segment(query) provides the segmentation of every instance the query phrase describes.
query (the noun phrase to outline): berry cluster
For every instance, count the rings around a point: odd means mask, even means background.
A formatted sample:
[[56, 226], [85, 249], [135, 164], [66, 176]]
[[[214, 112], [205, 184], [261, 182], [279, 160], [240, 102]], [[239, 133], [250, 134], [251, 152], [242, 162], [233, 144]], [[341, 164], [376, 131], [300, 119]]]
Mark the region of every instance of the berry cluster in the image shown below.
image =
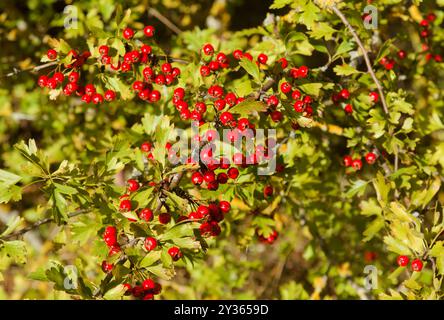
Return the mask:
[[[343, 163], [345, 167], [350, 167], [357, 171], [362, 169], [363, 162], [362, 162], [361, 158], [354, 158], [353, 160], [353, 156], [347, 155], [343, 157]], [[369, 152], [365, 154], [365, 159], [368, 164], [371, 165], [375, 163], [377, 159], [377, 155], [373, 152]]]
[[[413, 260], [412, 259], [411, 266], [412, 271], [416, 272], [420, 272], [421, 271], [423, 267], [423, 262], [419, 259], [417, 258]], [[406, 267], [410, 261], [409, 257], [405, 255], [399, 255], [397, 259], [397, 264], [401, 267]]]
[[267, 244], [273, 244], [278, 237], [278, 233], [276, 230], [272, 230], [271, 233], [267, 236], [263, 236], [265, 235], [260, 234], [258, 230], [256, 230], [256, 233], [260, 242]]
[[[69, 63], [59, 63], [55, 70], [46, 75], [39, 76], [38, 85], [53, 90], [61, 88], [66, 97], [75, 94], [80, 97], [83, 102], [88, 103], [99, 104], [105, 101], [110, 102], [116, 99], [119, 88], [109, 81], [107, 76], [99, 77], [101, 81], [95, 84], [89, 83], [81, 85], [81, 69], [87, 59], [97, 57], [98, 65], [108, 71], [107, 75], [119, 75], [122, 81], [131, 85], [134, 93], [142, 100], [151, 103], [155, 103], [161, 99], [161, 92], [154, 87], [169, 86], [176, 84], [181, 72], [179, 68], [173, 66], [167, 61], [161, 64], [159, 60], [165, 58], [156, 56], [153, 52], [152, 46], [141, 42], [132, 40], [137, 33], [128, 27], [122, 31], [122, 36], [126, 41], [124, 45], [125, 51], [121, 56], [118, 49], [105, 43], [95, 48], [93, 54], [88, 51], [80, 55], [75, 50], [71, 50], [66, 56], [71, 58]], [[155, 31], [152, 26], [146, 26], [142, 31], [147, 38], [153, 38]], [[56, 50], [50, 49], [47, 53], [48, 60], [56, 60], [59, 54]], [[61, 61], [65, 61], [67, 57], [61, 57]]]

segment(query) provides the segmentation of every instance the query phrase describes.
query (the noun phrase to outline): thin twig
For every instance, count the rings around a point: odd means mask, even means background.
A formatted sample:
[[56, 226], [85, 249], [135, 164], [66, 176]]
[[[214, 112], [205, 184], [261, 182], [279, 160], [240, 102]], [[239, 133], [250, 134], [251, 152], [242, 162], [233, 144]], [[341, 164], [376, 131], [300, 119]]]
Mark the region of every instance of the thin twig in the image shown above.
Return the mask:
[[167, 18], [154, 8], [149, 8], [148, 13], [149, 15], [153, 16], [159, 20], [161, 22], [168, 28], [175, 33], [178, 34], [182, 33], [182, 30], [180, 29], [173, 23]]
[[384, 110], [385, 114], [389, 114], [388, 108], [382, 86], [376, 76], [372, 68], [372, 65], [367, 52], [363, 44], [360, 39], [355, 30], [342, 12], [334, 5], [330, 7], [334, 12], [342, 21], [347, 27], [352, 34], [355, 40], [362, 52], [367, 66], [368, 72], [371, 76], [376, 85], [381, 98], [382, 105]]
[[36, 66], [21, 70], [14, 68], [14, 71], [13, 71], [2, 76], [1, 76], [2, 78], [6, 77], [10, 77], [18, 74], [22, 72], [30, 71], [31, 72], [36, 72], [42, 69], [58, 64], [58, 61], [51, 61], [53, 62], [48, 62], [48, 63]]
[[[5, 236], [1, 238], [0, 239], [5, 240], [9, 240], [9, 239], [18, 237], [32, 230], [41, 226], [42, 225], [47, 224], [54, 221], [54, 218], [50, 217], [52, 218], [46, 218], [38, 221], [27, 227], [10, 234]], [[68, 214], [68, 218], [70, 218], [92, 211], [89, 209], [80, 209], [78, 210]]]

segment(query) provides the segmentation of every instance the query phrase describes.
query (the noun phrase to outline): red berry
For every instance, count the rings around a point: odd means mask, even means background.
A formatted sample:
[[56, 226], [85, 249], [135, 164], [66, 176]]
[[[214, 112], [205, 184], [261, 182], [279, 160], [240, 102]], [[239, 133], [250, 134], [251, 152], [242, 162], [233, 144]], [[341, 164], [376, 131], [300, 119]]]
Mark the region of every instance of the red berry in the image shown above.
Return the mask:
[[96, 93], [91, 96], [91, 101], [95, 104], [103, 103], [104, 100], [102, 95], [97, 93]]
[[213, 54], [214, 53], [214, 49], [212, 45], [210, 44], [205, 44], [203, 47], [203, 51], [205, 55], [209, 56]]
[[372, 102], [377, 103], [379, 99], [379, 94], [376, 92], [370, 92], [370, 94], [369, 95], [372, 101]]
[[171, 73], [172, 69], [172, 67], [170, 63], [164, 63], [163, 65], [162, 63], [161, 69], [164, 74], [167, 74]]
[[116, 235], [106, 235], [105, 233], [104, 237], [104, 241], [108, 247], [110, 247], [114, 246], [117, 242]]
[[208, 183], [214, 182], [216, 179], [216, 177], [214, 171], [208, 171], [206, 172], [205, 172], [203, 176], [203, 180]]
[[271, 197], [273, 195], [273, 191], [274, 191], [272, 186], [270, 185], [268, 185], [264, 187], [263, 193], [265, 198]]
[[301, 97], [301, 92], [298, 90], [294, 90], [291, 95], [293, 100], [299, 100]]
[[192, 175], [191, 179], [193, 184], [195, 185], [199, 185], [203, 183], [203, 177], [201, 173], [199, 172], [194, 172]]
[[300, 66], [302, 67], [298, 68], [297, 75], [298, 73], [298, 77], [304, 78], [307, 77], [309, 69], [305, 66]]
[[211, 61], [208, 65], [209, 69], [212, 71], [217, 71], [220, 67], [220, 66], [219, 62], [215, 61]]
[[173, 96], [180, 98], [178, 99], [183, 99], [185, 95], [185, 90], [183, 88], [179, 87], [175, 89], [173, 93]]
[[288, 62], [286, 58], [283, 57], [277, 60], [280, 64], [281, 65], [282, 69], [284, 69], [288, 66]]
[[172, 248], [168, 249], [168, 254], [172, 257], [173, 261], [176, 261], [180, 259], [183, 255], [181, 251], [178, 247], [170, 247]]
[[151, 54], [152, 50], [152, 47], [148, 45], [144, 44], [143, 44], [140, 49], [142, 53], [147, 55]]
[[421, 26], [424, 27], [428, 27], [429, 23], [429, 21], [425, 19], [423, 19], [420, 23]]
[[231, 207], [230, 203], [227, 201], [220, 201], [219, 203], [219, 207], [222, 212], [226, 213], [230, 211]]
[[348, 167], [352, 166], [353, 159], [352, 158], [350, 155], [347, 155], [343, 157], [343, 162], [344, 166]]
[[238, 49], [233, 51], [233, 56], [236, 60], [240, 60], [242, 58], [243, 54], [244, 53], [240, 50]]
[[239, 176], [239, 170], [237, 168], [233, 167], [232, 167], [228, 169], [227, 173], [229, 177], [229, 178], [234, 180], [235, 179]]
[[362, 161], [359, 159], [354, 159], [352, 162], [351, 166], [356, 170], [360, 170], [362, 167]]
[[143, 31], [145, 35], [145, 36], [149, 37], [153, 37], [155, 33], [155, 28], [153, 26], [149, 25], [144, 27]]
[[159, 91], [155, 90], [153, 90], [150, 95], [150, 101], [152, 102], [156, 102], [160, 100], [161, 95]]
[[47, 81], [47, 87], [51, 89], [56, 89], [57, 85], [57, 81], [53, 78], [49, 78]]
[[299, 100], [294, 103], [293, 107], [296, 112], [301, 113], [303, 112], [303, 105], [304, 105], [303, 101], [302, 101]]
[[175, 67], [173, 68], [171, 73], [173, 77], [177, 78], [180, 74], [181, 72], [179, 68]]
[[201, 217], [205, 217], [209, 215], [210, 213], [210, 211], [208, 207], [203, 205], [201, 205], [197, 208], [196, 213]]
[[156, 248], [157, 246], [157, 240], [155, 238], [151, 237], [147, 237], [145, 240], [144, 245], [146, 250], [149, 251], [150, 251]]
[[286, 94], [290, 92], [292, 88], [291, 89], [291, 85], [287, 82], [283, 82], [280, 87], [282, 93]]
[[399, 255], [401, 256], [398, 256], [397, 260], [397, 264], [402, 267], [404, 267], [408, 265], [409, 261], [409, 260], [408, 256], [403, 255]]
[[222, 65], [222, 64], [226, 64], [228, 61], [227, 56], [223, 53], [221, 52], [217, 54], [216, 59], [217, 62]]
[[91, 96], [87, 94], [86, 94], [82, 95], [82, 96], [81, 100], [86, 103], [90, 103], [91, 99]]
[[74, 83], [78, 82], [79, 78], [79, 73], [74, 71], [73, 71], [69, 74], [68, 79], [69, 82], [74, 82]]
[[261, 53], [260, 55], [259, 53], [258, 59], [257, 59], [260, 64], [264, 64], [265, 65], [267, 63], [268, 57], [266, 54]]
[[147, 290], [151, 290], [155, 288], [155, 282], [151, 279], [145, 279], [142, 283], [142, 285], [143, 289], [147, 291]]
[[401, 59], [404, 59], [405, 58], [407, 54], [406, 53], [404, 50], [399, 50], [397, 54], [399, 55], [397, 56]]
[[138, 190], [139, 189], [139, 185], [138, 181], [137, 181], [133, 179], [129, 179], [127, 182], [128, 186], [128, 191], [130, 192], [134, 192]]
[[437, 16], [433, 13], [429, 13], [426, 18], [429, 22], [431, 22], [435, 21], [436, 17]]
[[57, 57], [57, 53], [54, 49], [50, 49], [47, 51], [47, 55], [48, 59], [53, 60], [55, 60]]
[[269, 97], [266, 102], [267, 102], [267, 105], [271, 107], [276, 107], [278, 105], [279, 101], [279, 99], [274, 95], [273, 95]]
[[37, 82], [40, 87], [46, 87], [47, 85], [48, 77], [45, 75], [43, 75], [39, 77], [38, 82]]
[[132, 290], [132, 286], [128, 283], [124, 283], [123, 285], [125, 289], [127, 294], [130, 294]]
[[87, 84], [85, 87], [85, 93], [89, 95], [93, 95], [96, 91], [95, 86], [92, 84]]
[[161, 224], [168, 224], [171, 220], [171, 215], [167, 213], [161, 213], [160, 215], [159, 213], [158, 219]]
[[208, 66], [204, 65], [200, 67], [200, 73], [202, 77], [206, 77], [210, 75], [211, 71], [211, 70]]
[[350, 96], [350, 94], [348, 90], [346, 89], [342, 89], [339, 94], [344, 100], [348, 100]]
[[62, 83], [64, 79], [64, 77], [63, 73], [59, 72], [55, 72], [53, 76], [53, 80], [54, 78], [58, 83]]
[[276, 110], [277, 111], [273, 111], [270, 115], [270, 116], [272, 120], [272, 121], [276, 122], [280, 122], [282, 120], [283, 116], [281, 112]]
[[131, 211], [131, 201], [127, 199], [122, 199], [124, 200], [121, 200], [119, 207], [120, 211]]
[[108, 55], [109, 51], [109, 47], [107, 45], [103, 45], [99, 47], [99, 51], [100, 55]]
[[223, 112], [220, 116], [219, 118], [222, 123], [222, 124], [226, 125], [234, 119], [233, 115], [229, 112]]
[[344, 111], [349, 114], [351, 114], [353, 112], [353, 108], [351, 104], [347, 104], [344, 108]]
[[123, 36], [126, 40], [130, 40], [134, 35], [134, 31], [130, 28], [128, 27], [124, 29], [122, 34]]
[[375, 163], [376, 159], [377, 159], [376, 154], [375, 154], [372, 152], [368, 152], [365, 156], [366, 161], [368, 164], [372, 164]]
[[151, 143], [147, 142], [146, 142], [142, 143], [142, 144], [140, 148], [142, 151], [147, 153], [151, 151], [152, 145], [151, 147]]
[[132, 86], [133, 90], [136, 92], [138, 92], [144, 89], [144, 83], [141, 81], [135, 81]]
[[244, 53], [242, 57], [247, 59], [251, 61], [253, 60], [253, 58], [251, 54], [249, 53]]
[[416, 272], [420, 272], [422, 270], [423, 266], [423, 262], [419, 259], [414, 259], [411, 264], [412, 271]]
[[139, 218], [147, 222], [152, 221], [153, 217], [153, 212], [149, 208], [145, 208], [141, 210], [139, 214]]
[[111, 272], [113, 268], [113, 264], [109, 263], [105, 261], [103, 261], [102, 264], [102, 271], [106, 273], [107, 273]]
[[116, 94], [112, 89], [111, 91], [110, 89], [106, 91], [104, 96], [105, 100], [110, 102], [114, 100], [115, 100], [116, 96]]

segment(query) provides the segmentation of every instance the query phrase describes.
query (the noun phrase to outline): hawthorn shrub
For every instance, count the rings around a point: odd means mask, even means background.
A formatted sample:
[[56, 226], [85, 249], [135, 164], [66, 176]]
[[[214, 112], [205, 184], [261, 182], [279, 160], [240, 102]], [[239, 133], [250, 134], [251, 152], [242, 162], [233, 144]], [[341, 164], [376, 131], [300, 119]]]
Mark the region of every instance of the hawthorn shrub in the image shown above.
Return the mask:
[[396, 1], [277, 0], [258, 4], [249, 2], [127, 1], [125, 7], [112, 1], [78, 1], [68, 11], [76, 13], [77, 20], [67, 19], [60, 2], [1, 3], [5, 13], [0, 16], [1, 54], [0, 123], [1, 154], [0, 187], [0, 296], [4, 298], [160, 299], [440, 299], [443, 295], [444, 257], [443, 164], [444, 156], [442, 30], [444, 2]]

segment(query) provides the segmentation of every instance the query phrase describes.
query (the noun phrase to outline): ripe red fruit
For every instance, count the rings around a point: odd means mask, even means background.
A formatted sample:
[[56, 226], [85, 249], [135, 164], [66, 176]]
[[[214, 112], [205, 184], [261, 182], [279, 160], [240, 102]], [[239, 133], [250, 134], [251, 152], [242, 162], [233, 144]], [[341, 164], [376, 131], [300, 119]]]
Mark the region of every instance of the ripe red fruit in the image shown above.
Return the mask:
[[226, 125], [230, 122], [233, 121], [234, 118], [232, 114], [231, 113], [226, 111], [221, 114], [219, 118], [222, 123], [222, 124]]
[[260, 64], [266, 64], [268, 59], [268, 56], [265, 54], [261, 53], [261, 55], [260, 53], [257, 59]]
[[128, 27], [124, 29], [122, 34], [123, 36], [126, 40], [130, 40], [134, 35], [134, 31], [130, 28]]
[[344, 89], [341, 90], [339, 94], [344, 100], [345, 100], [349, 99], [350, 95], [350, 94], [348, 90], [344, 88]]
[[147, 142], [143, 142], [145, 143], [142, 143], [140, 148], [143, 152], [147, 152], [147, 153], [151, 151], [152, 145], [151, 147], [151, 143]]
[[308, 73], [309, 70], [307, 66], [302, 66], [299, 68], [298, 69], [297, 73], [298, 77], [304, 78], [307, 77]]
[[271, 197], [273, 194], [273, 187], [270, 185], [268, 185], [264, 187], [263, 193], [265, 198]]
[[172, 67], [170, 63], [163, 63], [161, 66], [161, 68], [162, 72], [166, 74], [171, 73], [172, 69]]
[[145, 279], [142, 283], [142, 288], [147, 291], [147, 290], [151, 290], [155, 288], [155, 282], [151, 279]]
[[117, 231], [116, 227], [112, 226], [107, 226], [105, 229], [104, 235], [108, 235], [109, 236], [111, 235], [115, 236], [117, 232]]
[[53, 76], [53, 80], [54, 78], [58, 83], [62, 83], [64, 79], [64, 77], [63, 73], [59, 72], [55, 72]]
[[344, 108], [344, 111], [349, 114], [353, 113], [353, 108], [351, 104], [347, 104]]
[[176, 261], [180, 259], [183, 255], [181, 251], [178, 247], [170, 247], [172, 248], [168, 249], [168, 254], [172, 257], [173, 261]]
[[91, 101], [95, 104], [103, 103], [104, 100], [102, 95], [97, 93], [96, 93], [91, 96]]
[[376, 154], [375, 154], [372, 152], [368, 152], [365, 156], [366, 161], [368, 164], [372, 164], [375, 163], [375, 162], [377, 158]]
[[429, 23], [429, 21], [425, 19], [423, 19], [420, 23], [421, 26], [424, 27], [428, 27]]
[[126, 294], [130, 294], [132, 290], [132, 286], [128, 283], [124, 283], [123, 285], [125, 289], [126, 293]]
[[223, 184], [227, 183], [228, 179], [228, 175], [226, 173], [222, 172], [217, 175], [217, 182], [221, 184]]
[[354, 159], [352, 162], [351, 166], [356, 170], [360, 170], [362, 167], [362, 161], [359, 159]]
[[352, 165], [353, 160], [351, 156], [349, 155], [347, 155], [343, 157], [343, 162], [344, 166], [349, 167]]
[[295, 102], [293, 106], [294, 110], [299, 113], [303, 112], [303, 103], [304, 105], [303, 101], [298, 100], [298, 101]]
[[206, 172], [205, 172], [203, 176], [203, 180], [207, 183], [215, 182], [216, 178], [214, 171], [208, 171]]
[[139, 214], [139, 218], [147, 222], [152, 221], [153, 217], [153, 212], [149, 208], [145, 208], [141, 210]]
[[276, 107], [278, 105], [279, 101], [279, 99], [274, 95], [273, 95], [269, 97], [266, 102], [267, 102], [267, 105], [271, 107]]
[[397, 54], [400, 59], [404, 59], [406, 56], [407, 55], [405, 51], [403, 50], [399, 50]]
[[155, 28], [153, 26], [149, 25], [144, 27], [143, 31], [145, 35], [145, 36], [149, 37], [153, 37], [155, 33]]
[[57, 54], [56, 50], [52, 49], [50, 49], [47, 51], [47, 55], [48, 59], [53, 60], [55, 60], [57, 58]]
[[156, 102], [160, 100], [161, 95], [159, 91], [155, 90], [153, 90], [150, 94], [150, 101], [152, 102]]
[[119, 207], [120, 211], [125, 211], [123, 212], [130, 211], [131, 211], [131, 201], [127, 199], [122, 199], [124, 200], [121, 200]]
[[404, 255], [399, 255], [401, 256], [398, 256], [397, 260], [397, 264], [402, 267], [403, 267], [407, 266], [409, 262], [409, 258], [408, 257]]
[[47, 81], [47, 87], [51, 89], [56, 89], [57, 85], [57, 81], [53, 78], [49, 78]]
[[108, 255], [111, 256], [120, 252], [121, 252], [121, 249], [119, 245], [114, 245], [110, 246], [110, 251], [109, 249]]
[[243, 52], [241, 50], [237, 49], [233, 51], [233, 56], [236, 60], [240, 60], [242, 58], [243, 54]]
[[222, 212], [226, 213], [230, 211], [231, 207], [230, 203], [227, 201], [220, 201], [219, 203], [219, 207]]
[[86, 103], [90, 103], [91, 99], [91, 96], [86, 94], [82, 95], [82, 96], [81, 100]]
[[201, 205], [197, 208], [196, 212], [200, 217], [204, 217], [209, 215], [210, 211], [208, 207], [203, 205]]
[[272, 121], [276, 122], [280, 122], [282, 120], [283, 116], [281, 112], [276, 110], [277, 111], [273, 111], [270, 115], [270, 116], [272, 120]]
[[210, 75], [211, 71], [211, 70], [208, 66], [204, 65], [200, 67], [200, 73], [202, 77], [206, 77]]
[[144, 83], [141, 81], [135, 81], [132, 86], [133, 90], [136, 92], [138, 92], [144, 89]]
[[216, 100], [214, 104], [216, 108], [216, 109], [220, 111], [224, 109], [226, 105], [226, 101], [223, 99], [220, 99]]
[[99, 47], [99, 51], [100, 55], [108, 55], [109, 51], [109, 47], [107, 45], [103, 45]]
[[114, 234], [115, 235], [110, 235], [104, 234], [104, 238], [103, 236], [104, 241], [108, 247], [110, 247], [114, 246], [117, 242], [116, 235]]
[[102, 270], [104, 273], [108, 273], [112, 271], [113, 267], [113, 264], [109, 263], [105, 261], [103, 261], [102, 264]]
[[75, 83], [78, 82], [79, 78], [79, 73], [74, 71], [73, 71], [69, 74], [68, 79], [68, 81], [71, 82]]
[[423, 266], [423, 262], [419, 259], [414, 259], [411, 264], [412, 271], [416, 272], [420, 272], [422, 270]]
[[435, 21], [436, 17], [437, 16], [433, 13], [429, 13], [426, 18], [429, 22], [431, 22]]
[[288, 66], [288, 62], [286, 58], [283, 57], [277, 60], [280, 64], [281, 65], [282, 69], [284, 69]]
[[112, 89], [111, 91], [110, 89], [106, 91], [104, 96], [105, 100], [110, 102], [114, 100], [115, 100], [116, 96], [116, 94]]
[[159, 213], [158, 219], [161, 224], [168, 224], [171, 220], [171, 215], [167, 213], [161, 213], [160, 215]]
[[219, 62], [215, 61], [211, 61], [208, 65], [209, 69], [212, 71], [217, 71], [220, 67], [220, 66]]
[[370, 92], [370, 94], [369, 95], [372, 101], [372, 102], [377, 103], [379, 100], [379, 94], [376, 92]]
[[148, 45], [144, 44], [143, 44], [140, 49], [143, 54], [147, 54], [147, 55], [151, 53], [152, 51], [152, 47]]
[[138, 190], [139, 189], [139, 185], [138, 181], [137, 181], [133, 179], [129, 179], [127, 182], [128, 186], [128, 191], [130, 192], [134, 192]]
[[91, 95], [95, 93], [96, 91], [96, 90], [93, 84], [87, 84], [85, 87], [85, 93], [89, 95]]
[[239, 170], [237, 168], [233, 167], [232, 167], [228, 169], [227, 173], [229, 177], [229, 178], [234, 180], [235, 179], [239, 176]]
[[283, 82], [280, 87], [282, 93], [286, 94], [290, 92], [292, 88], [291, 89], [291, 85], [287, 82]]
[[39, 77], [38, 82], [37, 82], [40, 87], [46, 87], [47, 85], [48, 77], [45, 75], [43, 75]]
[[195, 185], [199, 185], [203, 183], [203, 177], [201, 173], [199, 172], [194, 172], [192, 175], [191, 179], [193, 184]]
[[156, 248], [157, 246], [157, 240], [155, 238], [151, 237], [147, 237], [145, 240], [144, 245], [146, 250], [149, 251], [150, 251]]
[[205, 55], [209, 56], [213, 54], [214, 53], [214, 49], [212, 45], [210, 44], [205, 44], [203, 47], [203, 51]]

